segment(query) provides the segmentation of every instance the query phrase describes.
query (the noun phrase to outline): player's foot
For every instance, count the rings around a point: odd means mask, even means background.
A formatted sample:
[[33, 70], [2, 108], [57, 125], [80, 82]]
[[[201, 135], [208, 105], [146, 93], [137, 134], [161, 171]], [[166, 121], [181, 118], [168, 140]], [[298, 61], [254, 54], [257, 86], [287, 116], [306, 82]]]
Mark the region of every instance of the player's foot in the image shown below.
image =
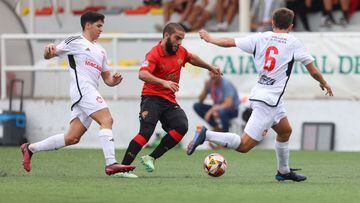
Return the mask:
[[111, 176], [118, 178], [138, 178], [138, 176], [132, 173], [128, 172], [121, 172], [117, 173]]
[[148, 155], [141, 157], [140, 160], [141, 162], [145, 167], [148, 173], [149, 172], [153, 172], [155, 168], [154, 165], [154, 160], [156, 160], [152, 157]]
[[21, 145], [21, 149], [23, 157], [23, 169], [24, 167], [25, 171], [30, 172], [31, 168], [31, 158], [33, 154], [29, 149], [29, 147], [28, 149], [29, 143], [25, 143]]
[[300, 169], [290, 169], [290, 172], [286, 174], [282, 174], [278, 171], [276, 175], [275, 174], [275, 179], [279, 181], [292, 180], [297, 182], [304, 181], [308, 178], [307, 177], [303, 175], [295, 173], [295, 171], [302, 170]]
[[190, 155], [195, 151], [196, 147], [204, 143], [206, 136], [206, 134], [207, 128], [203, 126], [199, 125], [198, 127], [197, 125], [197, 130], [195, 131], [195, 135], [193, 139], [189, 144], [187, 148], [187, 154]]
[[117, 163], [115, 163], [111, 165], [105, 167], [105, 173], [108, 175], [112, 175], [116, 173], [122, 172], [126, 172], [134, 170], [136, 167], [137, 166], [129, 165], [124, 165]]

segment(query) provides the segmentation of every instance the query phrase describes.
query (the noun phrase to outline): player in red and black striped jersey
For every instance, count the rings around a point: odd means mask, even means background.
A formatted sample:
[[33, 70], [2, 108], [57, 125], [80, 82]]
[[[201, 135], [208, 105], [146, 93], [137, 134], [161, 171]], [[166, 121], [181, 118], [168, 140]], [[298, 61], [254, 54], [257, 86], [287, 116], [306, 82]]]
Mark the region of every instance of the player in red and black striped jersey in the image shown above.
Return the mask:
[[[154, 161], [163, 155], [167, 151], [177, 145], [182, 139], [187, 132], [188, 128], [188, 122], [186, 114], [177, 103], [175, 94], [179, 89], [179, 82], [182, 67], [188, 62], [194, 65], [209, 70], [218, 76], [222, 75], [220, 69], [205, 62], [196, 55], [188, 52], [181, 44], [185, 36], [185, 31], [178, 23], [168, 23], [163, 30], [163, 39], [147, 53], [146, 58], [141, 66], [139, 74], [139, 78], [145, 82], [143, 88], [139, 115], [140, 121], [140, 128], [139, 132], [130, 143], [123, 160], [122, 164], [127, 165], [131, 164], [140, 150], [149, 140], [155, 129], [157, 122], [160, 121], [163, 129], [168, 133], [162, 139], [160, 143], [150, 155], [141, 157], [141, 162], [145, 165], [148, 172], [154, 171]], [[132, 174], [123, 174], [123, 177], [137, 177]]]

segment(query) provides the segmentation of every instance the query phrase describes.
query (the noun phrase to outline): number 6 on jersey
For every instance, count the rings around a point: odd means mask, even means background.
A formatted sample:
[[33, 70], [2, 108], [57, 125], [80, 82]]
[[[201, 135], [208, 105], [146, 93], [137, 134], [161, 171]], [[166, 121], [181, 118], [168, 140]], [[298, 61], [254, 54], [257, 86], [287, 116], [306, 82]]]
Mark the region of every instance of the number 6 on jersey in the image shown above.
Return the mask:
[[[274, 46], [270, 46], [266, 49], [265, 60], [265, 61], [263, 69], [265, 70], [272, 71], [274, 69], [276, 62], [276, 57], [275, 59], [274, 55], [278, 55], [278, 49]], [[272, 56], [270, 55], [271, 53], [272, 55]]]

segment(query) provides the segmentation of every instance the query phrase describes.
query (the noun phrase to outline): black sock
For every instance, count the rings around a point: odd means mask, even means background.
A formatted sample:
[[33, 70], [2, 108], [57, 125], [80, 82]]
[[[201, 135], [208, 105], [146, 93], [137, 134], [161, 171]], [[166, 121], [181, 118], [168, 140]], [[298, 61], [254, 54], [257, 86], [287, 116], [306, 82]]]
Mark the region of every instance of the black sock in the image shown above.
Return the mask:
[[123, 159], [122, 162], [123, 165], [130, 165], [134, 160], [138, 153], [141, 151], [142, 147], [140, 144], [133, 140], [129, 143], [129, 145], [127, 149]]
[[169, 134], [166, 134], [162, 139], [160, 143], [150, 155], [152, 157], [155, 159], [159, 158], [160, 157], [169, 150], [178, 144], [178, 142], [173, 139]]
[[343, 17], [348, 23], [349, 19], [349, 11], [346, 11], [342, 10]]

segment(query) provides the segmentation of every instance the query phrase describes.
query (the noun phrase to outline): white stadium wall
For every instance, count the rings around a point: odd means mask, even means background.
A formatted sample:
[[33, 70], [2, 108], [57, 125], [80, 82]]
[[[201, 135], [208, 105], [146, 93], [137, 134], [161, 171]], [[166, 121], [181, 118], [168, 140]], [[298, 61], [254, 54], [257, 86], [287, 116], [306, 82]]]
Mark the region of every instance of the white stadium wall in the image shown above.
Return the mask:
[[[288, 116], [293, 128], [290, 147], [297, 150], [301, 148], [301, 130], [303, 122], [332, 122], [336, 125], [335, 134], [335, 144], [334, 149], [337, 151], [360, 151], [360, 125], [358, 125], [360, 112], [360, 102], [348, 100], [291, 100], [284, 100]], [[70, 117], [70, 101], [66, 100], [52, 100], [25, 100], [24, 106], [27, 116], [27, 122], [26, 135], [31, 142], [39, 141], [52, 135], [66, 131]], [[108, 99], [107, 102], [111, 110], [114, 121], [113, 129], [117, 148], [126, 148], [131, 139], [136, 135], [139, 129], [138, 113], [140, 99], [114, 100]], [[197, 124], [204, 123], [195, 113], [191, 108], [196, 99], [180, 99], [179, 103], [186, 113], [189, 120], [189, 131], [183, 140], [183, 144], [187, 144], [192, 137]], [[89, 130], [84, 136], [81, 141], [76, 147], [87, 148], [100, 148], [101, 144], [97, 135], [99, 127], [94, 121]], [[272, 131], [264, 140], [258, 148], [273, 149], [274, 145], [274, 135]], [[0, 109], [8, 109], [8, 100], [0, 100]], [[160, 124], [155, 131], [163, 133]]]

